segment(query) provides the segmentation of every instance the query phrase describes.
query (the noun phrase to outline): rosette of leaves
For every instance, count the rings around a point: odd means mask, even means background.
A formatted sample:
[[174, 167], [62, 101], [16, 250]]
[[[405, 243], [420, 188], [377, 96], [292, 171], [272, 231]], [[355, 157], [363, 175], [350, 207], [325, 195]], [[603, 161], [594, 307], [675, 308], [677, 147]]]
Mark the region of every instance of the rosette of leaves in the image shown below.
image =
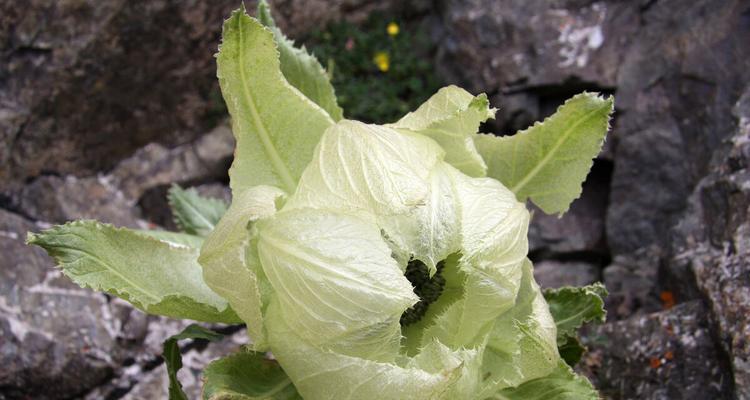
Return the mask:
[[[229, 178], [233, 196], [231, 206], [199, 197], [195, 192], [174, 187], [169, 197], [182, 233], [120, 229], [91, 221], [78, 221], [30, 235], [28, 241], [44, 248], [58, 261], [64, 273], [80, 285], [117, 295], [148, 313], [208, 322], [245, 323], [252, 342], [238, 353], [214, 362], [205, 370], [205, 399], [598, 399], [589, 382], [569, 368], [581, 354], [574, 333], [583, 322], [603, 320], [602, 286], [542, 292], [534, 280], [528, 253], [527, 229], [530, 217], [524, 203], [528, 198], [547, 213], [563, 213], [576, 197], [606, 134], [613, 100], [586, 93], [571, 98], [551, 117], [509, 138], [477, 134], [479, 124], [494, 115], [485, 95], [475, 96], [453, 85], [440, 90], [422, 106], [392, 124], [380, 126], [343, 119], [332, 88], [320, 64], [304, 50], [298, 49], [275, 27], [265, 2], [260, 3], [258, 21], [239, 9], [225, 22], [221, 47], [217, 57], [218, 75], [238, 145]], [[177, 339], [216, 337], [195, 327], [166, 341], [165, 356], [169, 366], [172, 398], [184, 398], [175, 373], [180, 366]]]

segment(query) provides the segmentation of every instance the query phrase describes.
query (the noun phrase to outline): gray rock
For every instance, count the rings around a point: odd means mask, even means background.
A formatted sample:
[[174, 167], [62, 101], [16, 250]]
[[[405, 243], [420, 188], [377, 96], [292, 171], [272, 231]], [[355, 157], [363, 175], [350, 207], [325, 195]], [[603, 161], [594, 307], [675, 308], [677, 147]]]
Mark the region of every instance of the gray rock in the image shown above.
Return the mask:
[[[603, 280], [609, 294], [606, 300], [606, 307], [609, 319], [622, 319], [633, 315], [637, 312], [644, 313], [652, 312], [661, 309], [660, 296], [656, 269], [642, 268], [640, 264], [624, 257], [619, 256], [603, 270]], [[639, 260], [643, 260], [646, 256], [640, 255]]]
[[[182, 354], [183, 367], [178, 373], [178, 377], [188, 398], [193, 399], [201, 398], [203, 383], [203, 371], [210, 362], [238, 351], [249, 341], [245, 331], [241, 331], [227, 336], [218, 343], [209, 343], [204, 349], [192, 348]], [[127, 400], [155, 400], [167, 398], [169, 382], [166, 370], [166, 366], [162, 364], [140, 376], [137, 384], [132, 387], [122, 399]], [[182, 341], [181, 346], [190, 347], [189, 341]]]
[[590, 263], [580, 262], [564, 262], [549, 260], [534, 263], [534, 276], [538, 284], [543, 288], [558, 288], [564, 286], [573, 286], [578, 287], [594, 283], [600, 280], [600, 274], [599, 267]]
[[692, 301], [662, 312], [606, 324], [592, 330], [583, 340], [590, 350], [584, 357], [581, 368], [589, 374], [603, 396], [610, 399], [678, 400], [683, 399], [733, 399], [731, 371], [721, 361], [720, 351], [714, 344], [705, 306], [699, 301]]
[[79, 179], [73, 176], [67, 176], [63, 178], [54, 176], [42, 176], [22, 188], [20, 195], [19, 208], [25, 215], [37, 220], [57, 224], [79, 219], [95, 219], [120, 226], [136, 227], [140, 214], [139, 210], [132, 206], [132, 202], [124, 196], [122, 192], [113, 186], [106, 177], [88, 178]]
[[26, 231], [39, 229], [31, 223], [16, 215], [0, 210], [0, 280], [0, 365], [0, 384], [7, 398], [36, 398], [40, 399], [70, 397], [82, 394], [106, 380], [117, 366], [135, 349], [146, 333], [146, 324], [144, 316], [128, 306], [112, 302], [103, 294], [81, 289], [62, 277], [50, 259], [39, 249], [24, 245]]
[[155, 143], [150, 144], [138, 150], [131, 156], [119, 163], [108, 176], [113, 184], [121, 189], [127, 198], [137, 200], [147, 191], [156, 187], [170, 185], [174, 183], [204, 182], [226, 177], [228, 169], [234, 149], [234, 140], [230, 129], [224, 125], [220, 125], [195, 141], [170, 149]]
[[605, 219], [608, 191], [609, 171], [606, 164], [598, 162], [584, 184], [581, 197], [573, 202], [569, 210], [561, 217], [554, 215], [548, 215], [532, 205], [533, 215], [529, 228], [529, 250], [532, 256], [546, 258], [572, 254], [578, 257], [599, 258], [608, 254], [605, 236]]
[[[731, 361], [737, 399], [750, 399], [750, 283], [750, 219], [748, 219], [750, 207], [750, 159], [750, 89], [748, 89], [735, 107], [734, 114], [737, 119], [738, 129], [736, 135], [715, 158], [711, 173], [701, 181], [691, 199], [689, 212], [673, 233], [673, 246], [676, 252], [667, 267], [674, 277], [684, 274], [683, 280], [692, 278], [692, 282], [709, 303], [721, 347]], [[686, 271], [695, 274], [689, 276]]]
[[[92, 175], [109, 169], [135, 150], [153, 141], [169, 147], [190, 141], [225, 117], [226, 111], [220, 98], [213, 55], [218, 47], [222, 22], [241, 3], [235, 0], [208, 1], [204, 0], [162, 0], [140, 3], [123, 0], [56, 2], [36, 0], [3, 2], [0, 6], [0, 163], [0, 193], [14, 193], [27, 178], [50, 172], [61, 175]], [[400, 3], [395, 1], [353, 0], [271, 0], [280, 25], [292, 38], [337, 19], [363, 20], [372, 10], [382, 10]], [[247, 9], [255, 10], [255, 2], [246, 2]]]

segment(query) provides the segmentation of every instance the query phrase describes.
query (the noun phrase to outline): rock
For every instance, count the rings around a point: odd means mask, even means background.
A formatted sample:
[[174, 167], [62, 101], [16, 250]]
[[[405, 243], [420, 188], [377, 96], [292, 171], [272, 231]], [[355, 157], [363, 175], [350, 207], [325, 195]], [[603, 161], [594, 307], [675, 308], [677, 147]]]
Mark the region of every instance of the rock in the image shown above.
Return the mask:
[[538, 284], [543, 288], [558, 288], [564, 286], [585, 286], [596, 282], [600, 280], [600, 272], [597, 266], [589, 263], [581, 262], [564, 262], [549, 260], [534, 263], [534, 276]]
[[81, 289], [62, 277], [42, 250], [24, 245], [26, 231], [39, 229], [19, 216], [0, 210], [0, 279], [0, 365], [0, 384], [8, 398], [24, 398], [47, 399], [77, 396], [104, 382], [122, 362], [135, 350], [146, 334], [146, 325], [144, 316], [128, 306], [112, 302], [103, 294]]
[[234, 148], [234, 140], [230, 129], [224, 125], [220, 125], [196, 141], [170, 149], [155, 143], [150, 144], [138, 150], [134, 154], [117, 165], [109, 175], [113, 184], [121, 189], [128, 199], [139, 199], [148, 190], [160, 186], [167, 186], [173, 183], [183, 184], [193, 182], [202, 182], [226, 178]]
[[[494, 125], [497, 133], [511, 134], [518, 129], [551, 113], [564, 99], [584, 90], [617, 91], [617, 112], [607, 157], [614, 157], [614, 169], [606, 224], [607, 242], [615, 255], [636, 256], [642, 247], [649, 253], [668, 247], [670, 229], [678, 221], [693, 187], [705, 173], [709, 158], [720, 142], [733, 132], [731, 108], [750, 79], [750, 42], [746, 40], [749, 27], [741, 21], [748, 6], [740, 0], [696, 1], [685, 4], [679, 1], [591, 1], [569, 0], [551, 3], [541, 0], [519, 0], [499, 2], [462, 0], [441, 2], [437, 12], [441, 23], [436, 29], [439, 48], [437, 65], [450, 80], [475, 92], [489, 92], [500, 112]], [[656, 269], [658, 264], [644, 264], [644, 268]]]
[[581, 197], [573, 202], [569, 210], [561, 217], [554, 215], [548, 215], [532, 205], [533, 217], [529, 227], [529, 251], [533, 258], [553, 258], [563, 255], [574, 255], [579, 258], [585, 256], [591, 259], [602, 258], [608, 254], [605, 236], [605, 227], [604, 223], [609, 189], [608, 185], [611, 172], [607, 162], [598, 161], [584, 184]]
[[[684, 281], [691, 279], [698, 291], [708, 300], [720, 345], [732, 364], [736, 398], [741, 399], [750, 398], [750, 297], [750, 221], [748, 217], [750, 208], [750, 105], [750, 88], [748, 88], [734, 109], [738, 127], [736, 134], [714, 158], [712, 173], [702, 180], [691, 198], [690, 207], [680, 225], [673, 231], [673, 246], [676, 252], [667, 267], [673, 276], [685, 275]], [[688, 275], [685, 271], [692, 271], [693, 276]]]
[[[139, 3], [121, 0], [90, 0], [59, 2], [35, 0], [24, 2], [4, 2], [0, 7], [0, 163], [0, 193], [8, 194], [18, 190], [27, 178], [50, 173], [82, 177], [108, 170], [135, 150], [152, 141], [170, 147], [192, 140], [227, 115], [220, 97], [213, 56], [218, 47], [222, 23], [240, 3], [234, 0], [162, 0]], [[271, 0], [280, 26], [293, 38], [338, 19], [363, 20], [372, 10], [383, 10], [400, 3], [395, 1], [351, 0]], [[256, 2], [247, 2], [246, 7], [253, 12]]]
[[73, 176], [67, 176], [63, 178], [54, 176], [43, 176], [36, 179], [22, 189], [18, 208], [26, 215], [36, 220], [57, 224], [79, 219], [96, 219], [119, 226], [136, 227], [140, 216], [140, 211], [132, 206], [132, 202], [125, 198], [122, 192], [113, 186], [106, 177], [90, 178], [79, 179]]
[[[224, 338], [220, 342], [208, 344], [204, 349], [198, 348], [192, 348], [182, 354], [183, 367], [178, 373], [178, 377], [188, 398], [193, 399], [201, 398], [203, 382], [203, 371], [210, 362], [238, 351], [249, 341], [245, 331], [241, 330]], [[154, 400], [167, 398], [169, 382], [166, 370], [166, 366], [162, 364], [140, 377], [139, 382], [121, 399], [126, 400]], [[191, 346], [183, 341], [181, 344], [182, 348]]]
[[664, 400], [693, 399], [732, 399], [731, 387], [732, 381], [731, 372], [721, 360], [720, 351], [714, 344], [705, 306], [699, 301], [692, 301], [658, 313], [605, 324], [592, 330], [582, 341], [590, 348], [582, 361], [582, 369], [590, 376], [604, 397], [615, 400], [625, 399]]
[[238, 3], [234, 1], [209, 2], [193, 0], [187, 3], [169, 0], [140, 3], [116, 0], [102, 1], [52, 2], [42, 1], [5, 3], [0, 14], [2, 33], [0, 73], [4, 78], [0, 87], [0, 164], [7, 166], [0, 171], [0, 192], [12, 191], [27, 178], [50, 172], [80, 176], [92, 174], [111, 167], [134, 150], [152, 141], [173, 145], [193, 138], [213, 124], [223, 112], [222, 104], [215, 101], [217, 90], [213, 54], [218, 45], [221, 22]]
[[621, 319], [629, 317], [637, 312], [646, 313], [656, 311], [661, 309], [660, 295], [656, 270], [648, 268], [641, 268], [640, 264], [620, 255], [603, 270], [603, 281], [609, 293], [605, 303], [609, 319]]

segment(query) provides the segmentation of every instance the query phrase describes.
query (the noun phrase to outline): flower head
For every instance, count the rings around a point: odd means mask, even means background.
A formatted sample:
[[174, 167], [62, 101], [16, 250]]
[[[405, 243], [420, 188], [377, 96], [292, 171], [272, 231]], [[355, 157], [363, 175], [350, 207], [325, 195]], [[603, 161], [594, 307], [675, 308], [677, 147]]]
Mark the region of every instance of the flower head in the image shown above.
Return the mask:
[[391, 22], [387, 25], [386, 30], [389, 36], [394, 37], [398, 35], [400, 31], [399, 25], [395, 22]]
[[390, 68], [390, 55], [386, 52], [378, 52], [373, 56], [373, 61], [377, 67], [381, 72], [388, 72]]

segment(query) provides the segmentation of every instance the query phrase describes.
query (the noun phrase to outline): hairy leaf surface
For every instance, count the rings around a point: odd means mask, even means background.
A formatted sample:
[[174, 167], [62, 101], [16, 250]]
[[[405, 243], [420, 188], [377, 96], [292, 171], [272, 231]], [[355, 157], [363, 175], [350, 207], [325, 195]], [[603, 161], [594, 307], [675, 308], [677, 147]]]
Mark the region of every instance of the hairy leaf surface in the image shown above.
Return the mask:
[[273, 286], [275, 295], [281, 307], [279, 311], [287, 324], [312, 345], [339, 353], [387, 362], [394, 361], [399, 349], [400, 331], [399, 318], [404, 311], [418, 300], [410, 284], [391, 255], [391, 251], [381, 237], [381, 231], [375, 224], [341, 212], [306, 209], [296, 209], [278, 213], [273, 218], [259, 222], [258, 251], [264, 272]]
[[566, 343], [569, 336], [574, 336], [579, 328], [585, 323], [592, 322], [604, 323], [606, 316], [606, 312], [604, 308], [604, 299], [608, 293], [603, 284], [597, 283], [583, 287], [567, 287], [545, 290], [544, 295], [557, 326], [558, 332], [558, 344], [562, 345]]
[[272, 32], [250, 17], [242, 9], [234, 12], [224, 24], [222, 42], [217, 58], [218, 76], [222, 92], [232, 119], [232, 128], [237, 141], [234, 161], [230, 170], [230, 183], [233, 191], [264, 184], [278, 187], [290, 193], [294, 191], [302, 172], [311, 159], [315, 147], [326, 128], [333, 124], [333, 120], [325, 110], [309, 99], [287, 81], [281, 71], [278, 49]]
[[497, 179], [514, 192], [521, 202], [529, 198], [547, 214], [557, 213], [561, 214], [568, 210], [570, 203], [581, 195], [581, 186], [593, 164], [593, 159], [599, 153], [609, 126], [609, 121], [613, 108], [613, 97], [605, 98], [592, 93], [582, 93], [568, 100], [552, 116], [513, 136], [497, 137], [490, 135], [480, 135], [475, 138], [477, 148], [487, 164], [489, 176]]
[[586, 378], [576, 374], [568, 365], [560, 361], [554, 371], [549, 375], [529, 381], [516, 388], [509, 388], [503, 390], [490, 399], [499, 400], [599, 400], [599, 395]]
[[203, 281], [200, 266], [197, 261], [198, 253], [197, 249], [158, 240], [138, 232], [93, 221], [77, 221], [55, 227], [37, 234], [29, 233], [27, 241], [43, 248], [56, 260], [65, 275], [81, 286], [107, 292], [122, 298], [145, 312], [177, 318], [192, 319], [201, 321], [235, 323], [239, 320], [226, 301], [211, 290]]
[[264, 349], [266, 341], [262, 312], [265, 306], [264, 297], [264, 287], [267, 283], [258, 259], [253, 236], [248, 229], [248, 225], [275, 214], [277, 202], [284, 196], [284, 192], [277, 188], [266, 186], [257, 186], [235, 194], [233, 203], [216, 228], [206, 239], [200, 253], [199, 261], [203, 268], [203, 276], [208, 286], [228, 301], [237, 314], [247, 324], [248, 334], [253, 340], [253, 349]]
[[473, 138], [478, 131], [480, 123], [494, 117], [495, 109], [489, 108], [489, 102], [486, 95], [473, 96], [468, 92], [456, 86], [449, 86], [441, 89], [426, 102], [417, 109], [390, 126], [394, 128], [401, 129], [426, 135], [436, 141], [446, 152], [445, 161], [457, 168], [469, 176], [478, 177], [486, 175], [487, 167], [483, 159], [476, 149]]
[[287, 38], [276, 25], [272, 17], [268, 4], [265, 0], [261, 0], [258, 4], [257, 16], [259, 21], [273, 32], [280, 54], [280, 65], [281, 71], [288, 82], [308, 98], [324, 109], [335, 122], [343, 118], [343, 112], [337, 103], [335, 92], [328, 75], [317, 59], [306, 50], [304, 46], [300, 48], [295, 47], [293, 41]]
[[193, 188], [185, 190], [177, 185], [173, 185], [168, 192], [168, 201], [171, 208], [175, 223], [179, 229], [186, 233], [203, 237], [207, 235], [212, 231], [227, 209], [227, 205], [224, 201], [217, 199], [203, 197]]

